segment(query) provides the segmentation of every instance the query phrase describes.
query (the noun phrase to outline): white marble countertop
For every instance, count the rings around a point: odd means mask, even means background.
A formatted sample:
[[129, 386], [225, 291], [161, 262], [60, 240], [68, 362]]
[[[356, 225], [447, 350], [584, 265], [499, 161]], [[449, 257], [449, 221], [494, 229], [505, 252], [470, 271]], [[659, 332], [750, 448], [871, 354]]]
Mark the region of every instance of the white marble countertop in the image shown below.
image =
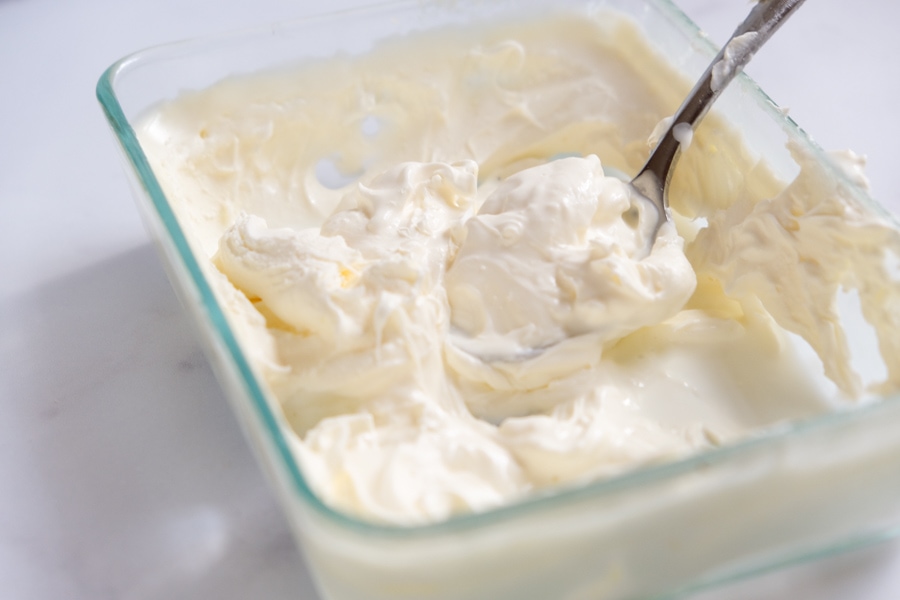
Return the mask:
[[[162, 599], [317, 598], [279, 509], [253, 460], [139, 222], [114, 144], [93, 93], [101, 72], [118, 57], [148, 45], [321, 11], [312, 0], [264, 0], [225, 3], [215, 0], [80, 0], [0, 0], [0, 309], [0, 597], [18, 599]], [[900, 94], [898, 73], [900, 4], [878, 0], [811, 0], [747, 69], [826, 149], [850, 148], [867, 155], [874, 196], [900, 213], [900, 173], [890, 141], [900, 139], [900, 122], [895, 113]], [[884, 600], [900, 598], [900, 542], [893, 542], [784, 570], [697, 596], [703, 600], [769, 598]], [[681, 0], [680, 5], [720, 44], [749, 7], [746, 0]], [[333, 8], [360, 2], [331, 2]]]

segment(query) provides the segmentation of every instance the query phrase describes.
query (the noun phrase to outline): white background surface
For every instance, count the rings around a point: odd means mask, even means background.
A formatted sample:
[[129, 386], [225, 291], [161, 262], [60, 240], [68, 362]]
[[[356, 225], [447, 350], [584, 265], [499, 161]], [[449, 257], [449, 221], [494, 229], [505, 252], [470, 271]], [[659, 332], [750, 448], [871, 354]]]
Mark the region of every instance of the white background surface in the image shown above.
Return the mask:
[[[276, 505], [252, 459], [138, 220], [114, 144], [93, 94], [102, 70], [121, 56], [148, 45], [274, 21], [360, 2], [317, 4], [309, 0], [257, 0], [240, 4], [208, 0], [79, 0], [0, 0], [0, 479], [0, 599], [42, 599], [316, 598], [308, 574]], [[747, 69], [827, 149], [851, 148], [868, 155], [874, 195], [894, 211], [900, 210], [900, 174], [892, 141], [900, 138], [896, 107], [899, 100], [900, 4], [883, 0], [810, 0]], [[900, 544], [895, 542], [796, 567], [698, 596], [701, 600], [775, 598], [886, 600], [900, 598]], [[749, 9], [746, 0], [681, 0], [680, 5], [720, 44]]]

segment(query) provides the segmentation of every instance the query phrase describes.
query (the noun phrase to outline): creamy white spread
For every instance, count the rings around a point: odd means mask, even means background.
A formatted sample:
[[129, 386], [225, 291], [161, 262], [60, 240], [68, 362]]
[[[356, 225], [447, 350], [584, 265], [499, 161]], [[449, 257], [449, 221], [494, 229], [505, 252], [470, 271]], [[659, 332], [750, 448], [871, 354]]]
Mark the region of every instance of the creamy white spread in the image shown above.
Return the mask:
[[372, 520], [409, 524], [436, 521], [460, 512], [487, 510], [549, 486], [570, 485], [721, 444], [775, 423], [816, 414], [866, 392], [855, 372], [835, 303], [840, 289], [857, 289], [863, 314], [876, 330], [888, 376], [869, 388], [894, 391], [900, 378], [900, 297], [886, 258], [900, 256], [897, 230], [856, 199], [851, 184], [796, 148], [801, 174], [786, 188], [744, 152], [739, 137], [719, 123], [714, 132], [679, 131], [684, 153], [671, 193], [673, 217], [653, 239], [656, 211], [609, 172], [634, 172], [644, 158], [653, 125], [675, 108], [687, 85], [651, 50], [631, 23], [607, 15], [566, 16], [484, 29], [454, 30], [387, 43], [366, 56], [330, 60], [278, 73], [232, 79], [160, 106], [147, 116], [139, 133], [143, 147], [198, 255], [247, 353], [280, 408], [298, 459], [313, 490], [332, 506]]
[[[604, 175], [598, 158], [593, 155], [583, 158], [567, 157], [511, 175], [483, 202], [476, 215], [465, 221], [465, 236], [443, 279], [451, 314], [453, 346], [490, 361], [521, 360], [576, 337], [589, 336], [598, 348], [637, 330], [675, 315], [692, 294], [696, 283], [693, 271], [683, 253], [683, 241], [669, 222], [653, 240], [657, 213], [654, 206], [621, 181]], [[538, 377], [533, 374], [511, 383], [517, 387], [545, 387], [555, 376]]]

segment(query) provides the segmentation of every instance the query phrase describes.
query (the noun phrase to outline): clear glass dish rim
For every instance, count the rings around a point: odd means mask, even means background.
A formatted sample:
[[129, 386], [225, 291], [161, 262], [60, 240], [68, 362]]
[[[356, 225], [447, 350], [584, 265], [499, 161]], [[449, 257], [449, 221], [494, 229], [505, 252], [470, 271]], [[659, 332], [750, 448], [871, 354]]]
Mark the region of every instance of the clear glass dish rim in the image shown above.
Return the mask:
[[[390, 0], [356, 8], [329, 12], [241, 30], [157, 45], [133, 53], [117, 61], [104, 71], [96, 85], [96, 95], [107, 120], [152, 203], [198, 293], [204, 313], [239, 373], [257, 415], [261, 420], [296, 491], [305, 503], [333, 523], [370, 537], [403, 538], [425, 537], [476, 529], [590, 498], [598, 498], [653, 482], [669, 479], [715, 464], [739, 458], [758, 448], [805, 436], [819, 431], [873, 418], [900, 402], [900, 394], [889, 395], [873, 401], [801, 420], [777, 424], [741, 441], [717, 448], [700, 451], [680, 459], [640, 467], [578, 487], [558, 489], [524, 498], [514, 503], [477, 513], [458, 514], [440, 522], [418, 525], [391, 525], [362, 520], [328, 506], [309, 487], [260, 385], [195, 257], [115, 92], [115, 82], [119, 75], [153, 58], [156, 53], [229, 42], [272, 34], [274, 27], [291, 28], [332, 21], [376, 11], [421, 8], [429, 4], [440, 4], [440, 0]], [[897, 219], [829, 161], [826, 153], [788, 116], [780, 111], [764, 91], [748, 76], [742, 72], [731, 85], [739, 86], [793, 138], [800, 140], [860, 201], [895, 223]], [[641, 0], [665, 15], [694, 40], [711, 59], [718, 50], [693, 21], [670, 0]], [[840, 547], [854, 547], [862, 545], [858, 540], [849, 540]], [[823, 556], [832, 553], [833, 549], [819, 552]], [[893, 537], [899, 531], [882, 536]]]

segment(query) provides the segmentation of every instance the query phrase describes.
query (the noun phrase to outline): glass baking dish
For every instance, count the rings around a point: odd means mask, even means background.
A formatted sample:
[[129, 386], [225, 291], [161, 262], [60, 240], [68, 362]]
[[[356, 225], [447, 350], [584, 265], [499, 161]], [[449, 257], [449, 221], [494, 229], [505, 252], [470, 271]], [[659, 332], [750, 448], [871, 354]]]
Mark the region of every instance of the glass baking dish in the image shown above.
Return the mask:
[[[820, 416], [770, 427], [746, 440], [664, 464], [646, 466], [584, 486], [526, 499], [513, 505], [421, 526], [383, 526], [354, 518], [327, 506], [312, 492], [292, 452], [288, 426], [241, 345], [193, 248], [135, 134], [135, 123], [152, 107], [187, 90], [198, 90], [235, 75], [254, 73], [335, 55], [367, 53], [379, 39], [443, 27], [508, 19], [565, 7], [579, 10], [620, 12], [632, 19], [685, 79], [671, 82], [671, 99], [676, 105], [690, 81], [703, 70], [716, 51], [692, 22], [667, 0], [503, 1], [420, 2], [411, 0], [317, 17], [251, 31], [172, 44], [139, 52], [111, 65], [98, 82], [97, 95], [124, 154], [139, 209], [157, 245], [175, 291], [197, 325], [209, 359], [251, 445], [277, 493], [323, 597], [331, 600], [365, 598], [559, 598], [574, 599], [672, 597], [791, 563], [887, 538], [900, 532], [900, 397], [857, 404]], [[776, 177], [788, 182], [799, 170], [785, 145], [800, 144], [865, 204], [880, 214], [884, 212], [823, 153], [748, 77], [741, 76], [725, 94], [705, 127], [711, 130], [725, 123], [741, 132], [747, 151], [763, 158]]]

